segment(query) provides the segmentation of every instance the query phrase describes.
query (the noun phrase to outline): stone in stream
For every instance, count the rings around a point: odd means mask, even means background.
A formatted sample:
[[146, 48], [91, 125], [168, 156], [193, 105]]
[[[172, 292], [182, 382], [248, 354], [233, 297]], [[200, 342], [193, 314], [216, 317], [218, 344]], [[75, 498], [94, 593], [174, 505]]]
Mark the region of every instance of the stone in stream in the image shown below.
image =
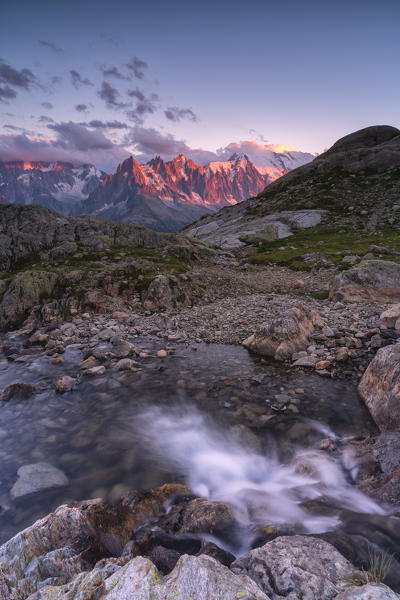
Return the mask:
[[58, 380], [57, 381], [55, 385], [55, 389], [58, 393], [62, 393], [66, 392], [71, 391], [76, 384], [77, 383], [76, 379], [73, 378], [69, 376], [65, 375]]
[[22, 382], [17, 382], [19, 383], [11, 384], [6, 387], [0, 395], [0, 400], [4, 401], [8, 401], [12, 399], [20, 400], [29, 398], [36, 390], [36, 386]]
[[69, 481], [64, 472], [48, 463], [42, 462], [21, 466], [17, 472], [18, 478], [11, 489], [10, 494], [12, 499], [21, 498], [28, 495], [57, 487], [67, 486]]
[[309, 346], [310, 336], [314, 329], [311, 317], [304, 310], [297, 308], [293, 308], [288, 310], [280, 317], [269, 320], [258, 328], [255, 333], [243, 341], [243, 345], [250, 350], [258, 354], [274, 357], [277, 360], [287, 360], [296, 352], [300, 350], [304, 350]]
[[386, 432], [381, 434], [376, 441], [373, 448], [373, 454], [379, 463], [383, 473], [390, 474], [400, 469], [400, 431], [396, 431], [394, 432]]
[[364, 374], [359, 385], [359, 393], [367, 406], [374, 420], [381, 431], [392, 431], [400, 429], [400, 344], [398, 343], [380, 349], [369, 365]]

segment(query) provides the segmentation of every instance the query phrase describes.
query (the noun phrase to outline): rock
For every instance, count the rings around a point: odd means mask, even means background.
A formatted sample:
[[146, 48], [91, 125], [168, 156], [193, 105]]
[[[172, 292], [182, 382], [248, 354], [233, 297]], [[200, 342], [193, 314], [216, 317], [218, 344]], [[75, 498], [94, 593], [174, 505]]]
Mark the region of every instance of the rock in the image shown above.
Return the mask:
[[381, 347], [383, 343], [382, 336], [381, 338], [380, 334], [376, 334], [372, 336], [370, 340], [370, 347], [375, 349]]
[[282, 317], [271, 320], [260, 326], [252, 336], [243, 341], [243, 345], [250, 350], [259, 354], [273, 357], [277, 360], [285, 360], [290, 358], [294, 352], [307, 348], [309, 344], [310, 335], [314, 328], [310, 317], [304, 310], [297, 308], [286, 310]]
[[165, 358], [167, 357], [167, 353], [166, 350], [162, 349], [157, 351], [157, 357], [160, 358]]
[[373, 453], [381, 468], [384, 473], [389, 474], [400, 469], [400, 431], [388, 432], [380, 434], [373, 447]]
[[211, 557], [204, 555], [198, 557], [183, 555], [170, 574], [163, 576], [149, 559], [142, 557], [136, 557], [123, 565], [123, 559], [102, 561], [91, 571], [78, 575], [71, 583], [61, 587], [53, 586], [45, 586], [28, 600], [78, 600], [103, 598], [107, 600], [207, 600], [270, 600], [248, 576], [238, 576]]
[[304, 287], [305, 285], [305, 283], [303, 279], [295, 279], [292, 284], [294, 289], [299, 289]]
[[63, 364], [64, 362], [64, 358], [60, 356], [55, 358], [51, 361], [51, 364], [56, 365]]
[[68, 485], [69, 481], [64, 472], [48, 463], [42, 462], [21, 466], [17, 472], [18, 478], [11, 489], [10, 493], [11, 499], [16, 499], [38, 492], [57, 487], [62, 487]]
[[106, 370], [104, 365], [100, 365], [98, 366], [92, 367], [86, 370], [86, 374], [93, 376], [103, 375], [105, 373], [105, 369]]
[[44, 271], [24, 271], [26, 272], [17, 273], [9, 285], [0, 302], [0, 327], [15, 325], [22, 322], [26, 315], [27, 311], [36, 305], [40, 304], [43, 297], [50, 296], [55, 287], [58, 277], [55, 273]]
[[145, 309], [150, 311], [163, 310], [179, 307], [190, 306], [192, 293], [190, 281], [185, 275], [157, 275], [150, 283], [148, 289], [143, 292], [142, 296]]
[[19, 382], [20, 383], [11, 384], [5, 388], [0, 396], [0, 400], [4, 401], [8, 401], [12, 399], [16, 399], [19, 400], [29, 398], [36, 390], [36, 386], [27, 383]]
[[357, 265], [346, 271], [340, 273], [332, 280], [330, 291], [331, 298], [347, 302], [359, 302], [365, 300], [384, 302], [396, 300], [400, 300], [400, 265], [391, 261], [375, 260], [364, 260]]
[[318, 360], [316, 357], [312, 356], [305, 356], [299, 358], [294, 362], [292, 366], [308, 367], [313, 368], [316, 364]]
[[231, 568], [233, 572], [239, 575], [245, 574], [255, 581], [262, 590], [273, 600], [329, 600], [335, 598], [341, 587], [344, 580], [354, 573], [355, 569], [335, 548], [323, 540], [306, 536], [295, 535], [279, 537], [261, 547], [254, 550], [232, 563]]
[[396, 322], [400, 317], [400, 304], [392, 304], [389, 308], [382, 312], [379, 318], [380, 324], [383, 329], [390, 329], [395, 327]]
[[73, 378], [69, 376], [65, 375], [58, 380], [57, 381], [55, 385], [55, 389], [58, 393], [62, 393], [70, 391], [74, 388], [77, 382], [76, 379]]
[[339, 347], [336, 352], [336, 360], [342, 362], [347, 360], [349, 356], [348, 349], [345, 347]]
[[98, 334], [98, 338], [102, 341], [109, 341], [115, 334], [116, 333], [112, 330], [108, 328], [107, 328], [103, 330]]
[[322, 331], [323, 334], [328, 337], [334, 337], [334, 332], [330, 327], [326, 325], [327, 326], [323, 326]]
[[89, 369], [93, 367], [98, 366], [98, 362], [96, 358], [93, 356], [91, 356], [89, 357], [80, 363], [80, 368], [83, 369]]
[[118, 361], [115, 366], [117, 370], [121, 371], [128, 370], [134, 370], [139, 367], [138, 363], [133, 360], [128, 358], [125, 358]]
[[334, 600], [399, 600], [400, 596], [391, 590], [390, 588], [383, 584], [370, 583], [362, 586], [353, 586], [347, 587], [336, 596]]
[[185, 508], [181, 516], [181, 522], [180, 533], [202, 533], [211, 534], [217, 536], [223, 536], [234, 529], [237, 523], [231, 508], [227, 505], [221, 502], [208, 500], [201, 498], [197, 498], [190, 501]]
[[381, 431], [391, 431], [400, 429], [400, 344], [394, 344], [380, 349], [366, 370], [360, 382], [358, 390], [362, 398], [366, 404], [374, 420]]
[[315, 369], [318, 370], [324, 370], [331, 366], [331, 361], [327, 360], [320, 360], [322, 361], [318, 361], [315, 365]]
[[134, 349], [132, 345], [128, 342], [124, 340], [117, 336], [115, 336], [110, 340], [113, 346], [112, 351], [113, 355], [117, 358], [126, 358], [134, 353]]

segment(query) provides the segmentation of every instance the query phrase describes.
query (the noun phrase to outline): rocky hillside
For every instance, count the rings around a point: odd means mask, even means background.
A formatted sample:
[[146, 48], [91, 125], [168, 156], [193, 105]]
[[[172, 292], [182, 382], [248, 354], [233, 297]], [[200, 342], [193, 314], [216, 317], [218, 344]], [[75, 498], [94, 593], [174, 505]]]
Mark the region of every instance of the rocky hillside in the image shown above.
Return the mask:
[[186, 272], [188, 262], [208, 251], [205, 245], [174, 234], [162, 234], [129, 224], [118, 224], [99, 217], [72, 217], [62, 216], [40, 206], [9, 205], [0, 206], [0, 327], [7, 327], [19, 323], [35, 305], [40, 309], [44, 301], [51, 299], [56, 302], [51, 308], [57, 311], [62, 310], [66, 315], [78, 309], [90, 306], [101, 312], [112, 307], [122, 300], [143, 300], [154, 277], [165, 274], [175, 276], [174, 280], [163, 279], [156, 284], [157, 290], [151, 292], [155, 298], [158, 292], [173, 304], [180, 296], [182, 302], [189, 302], [182, 289], [186, 285], [177, 276]]
[[79, 203], [98, 187], [103, 179], [105, 174], [92, 165], [82, 165], [76, 166], [69, 163], [57, 162], [44, 162], [8, 161], [10, 162], [0, 162], [0, 193], [8, 202], [27, 205], [34, 204], [39, 204], [65, 214], [74, 214]]
[[[204, 218], [186, 230], [187, 235], [196, 236], [211, 243], [227, 247], [240, 247], [250, 242], [266, 243], [289, 236], [301, 229], [315, 226], [322, 222], [326, 228], [312, 231], [331, 232], [336, 229], [340, 232], [362, 231], [372, 235], [387, 229], [396, 231], [400, 225], [400, 131], [394, 127], [384, 126], [375, 126], [358, 131], [339, 140], [326, 152], [316, 158], [311, 162], [292, 171], [270, 185], [257, 196], [239, 205], [222, 209], [217, 215]], [[324, 243], [322, 236], [317, 239]]]

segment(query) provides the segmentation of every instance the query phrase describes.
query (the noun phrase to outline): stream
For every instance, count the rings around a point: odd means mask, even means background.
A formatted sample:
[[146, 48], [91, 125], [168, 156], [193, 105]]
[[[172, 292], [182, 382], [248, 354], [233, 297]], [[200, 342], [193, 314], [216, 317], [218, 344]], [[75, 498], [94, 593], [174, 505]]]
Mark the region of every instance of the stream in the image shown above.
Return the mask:
[[[156, 358], [155, 353], [161, 347], [159, 339], [148, 336], [137, 341], [152, 353], [141, 361], [141, 368], [133, 373], [108, 369], [103, 376], [84, 376], [72, 391], [60, 395], [54, 391], [55, 381], [63, 375], [77, 376], [83, 356], [78, 344], [66, 348], [63, 365], [51, 365], [52, 358], [42, 353], [24, 355], [19, 361], [10, 362], [0, 353], [0, 390], [17, 381], [38, 385], [37, 393], [26, 399], [0, 402], [0, 544], [64, 502], [99, 497], [112, 502], [131, 489], [145, 489], [171, 482], [186, 482], [196, 494], [230, 503], [247, 531], [233, 550], [238, 554], [250, 548], [254, 526], [272, 524], [284, 531], [320, 534], [351, 530], [366, 537], [370, 542], [393, 552], [400, 546], [398, 520], [390, 517], [390, 510], [357, 490], [354, 483], [358, 468], [349, 439], [377, 431], [352, 382], [320, 377], [313, 373], [289, 371], [280, 365], [251, 355], [242, 347], [212, 344], [174, 345], [165, 359]], [[68, 485], [11, 500], [10, 493], [20, 466], [44, 461], [62, 470], [68, 478]], [[321, 441], [332, 447], [330, 452], [320, 450]]]

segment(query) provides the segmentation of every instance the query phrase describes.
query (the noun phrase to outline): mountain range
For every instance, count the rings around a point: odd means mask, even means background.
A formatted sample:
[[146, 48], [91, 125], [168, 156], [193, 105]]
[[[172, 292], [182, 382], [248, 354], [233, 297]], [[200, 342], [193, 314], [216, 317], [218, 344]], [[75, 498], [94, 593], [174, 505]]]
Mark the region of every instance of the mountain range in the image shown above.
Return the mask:
[[27, 205], [40, 204], [63, 214], [79, 215], [84, 214], [103, 216], [115, 221], [136, 223], [158, 231], [175, 231], [206, 214], [215, 212], [224, 206], [237, 204], [250, 197], [256, 195], [277, 178], [314, 158], [312, 154], [290, 150], [277, 146], [272, 149], [265, 160], [266, 164], [255, 166], [247, 155], [234, 154], [225, 160], [210, 162], [204, 165], [196, 164], [182, 154], [170, 161], [164, 161], [158, 156], [145, 164], [140, 164], [131, 156], [121, 163], [114, 174], [106, 174], [92, 165], [77, 165], [59, 162], [32, 162], [20, 161], [0, 162], [0, 201]]

